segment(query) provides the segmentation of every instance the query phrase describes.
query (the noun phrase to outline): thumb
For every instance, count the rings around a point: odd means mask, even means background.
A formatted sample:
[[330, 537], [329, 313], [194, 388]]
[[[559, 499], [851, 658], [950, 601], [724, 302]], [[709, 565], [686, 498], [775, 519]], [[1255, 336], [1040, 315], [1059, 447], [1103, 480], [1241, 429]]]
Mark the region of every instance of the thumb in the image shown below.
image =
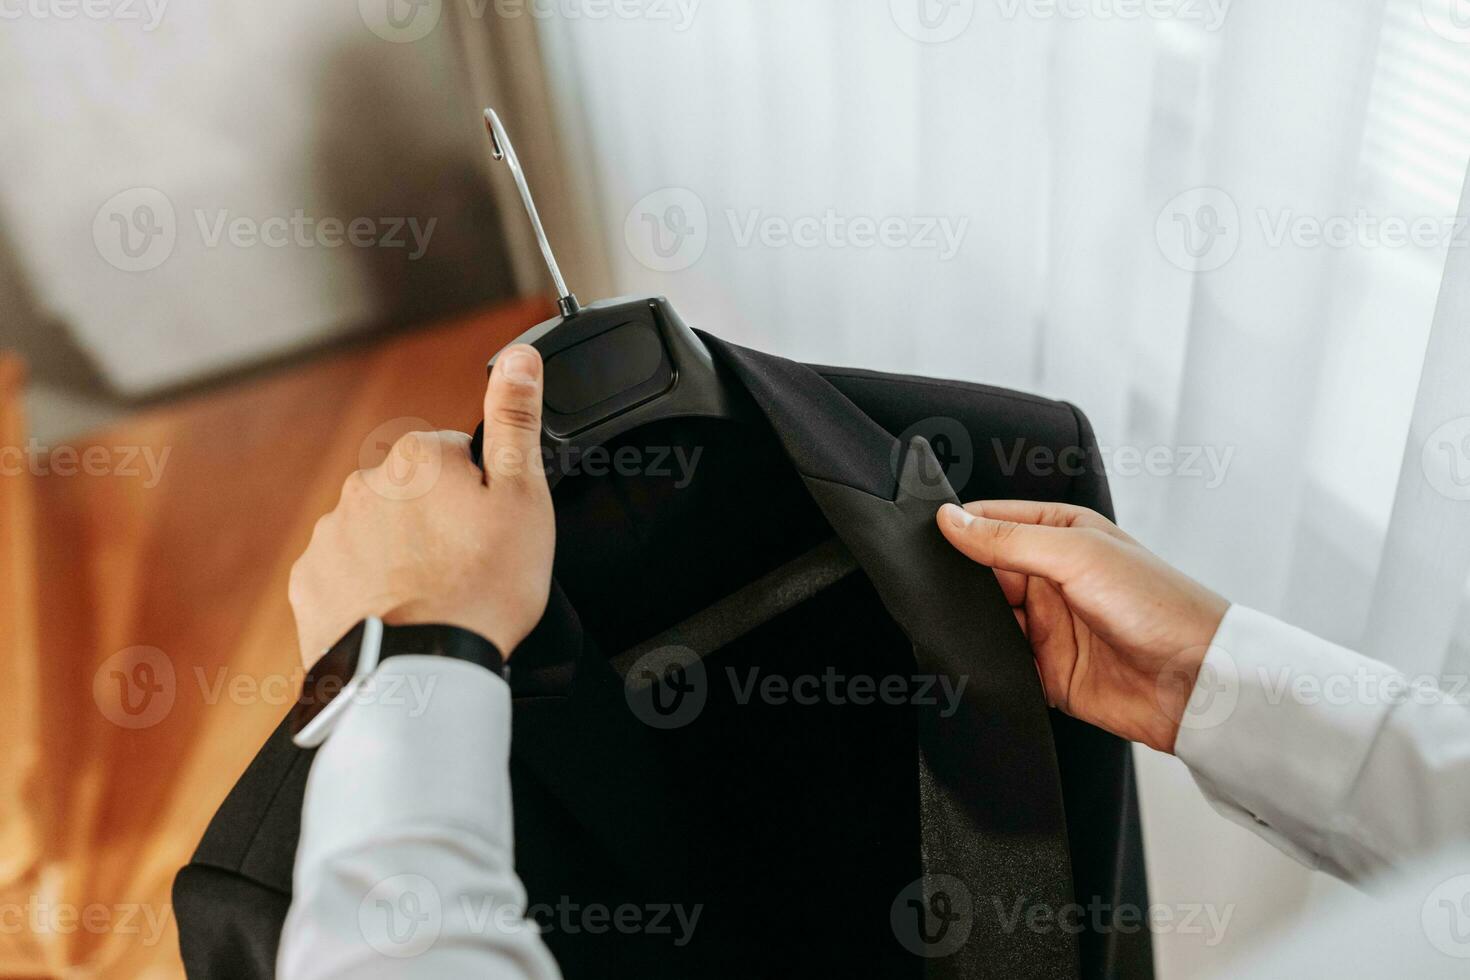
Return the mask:
[[539, 352], [529, 345], [516, 345], [505, 350], [496, 361], [489, 379], [484, 402], [485, 433], [483, 458], [486, 475], [491, 487], [545, 488], [545, 474], [541, 462], [541, 426], [543, 371]]
[[1043, 577], [1062, 584], [1078, 566], [1080, 552], [1090, 550], [1087, 530], [995, 520], [975, 515], [953, 504], [944, 504], [936, 518], [941, 532], [955, 548], [973, 560], [992, 568]]

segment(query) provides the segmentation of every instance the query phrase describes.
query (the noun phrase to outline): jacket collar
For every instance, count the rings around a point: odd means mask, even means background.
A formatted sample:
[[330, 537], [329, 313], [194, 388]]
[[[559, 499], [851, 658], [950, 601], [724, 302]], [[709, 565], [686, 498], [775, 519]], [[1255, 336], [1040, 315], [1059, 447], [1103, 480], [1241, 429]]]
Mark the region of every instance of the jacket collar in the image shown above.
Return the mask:
[[894, 499], [897, 487], [897, 440], [816, 372], [803, 364], [735, 345], [705, 333], [698, 332], [720, 364], [728, 368], [728, 374], [746, 389], [773, 429], [794, 468], [805, 478], [844, 485], [884, 499]]

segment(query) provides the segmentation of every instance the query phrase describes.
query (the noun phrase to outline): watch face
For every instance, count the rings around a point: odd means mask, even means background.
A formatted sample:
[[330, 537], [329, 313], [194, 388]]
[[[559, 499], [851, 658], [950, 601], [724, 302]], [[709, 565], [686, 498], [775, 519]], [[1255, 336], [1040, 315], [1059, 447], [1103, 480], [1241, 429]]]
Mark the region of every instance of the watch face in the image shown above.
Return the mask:
[[290, 714], [288, 727], [293, 736], [297, 734], [330, 703], [337, 697], [354, 675], [358, 664], [366, 621], [360, 621], [331, 647], [305, 675], [301, 692]]

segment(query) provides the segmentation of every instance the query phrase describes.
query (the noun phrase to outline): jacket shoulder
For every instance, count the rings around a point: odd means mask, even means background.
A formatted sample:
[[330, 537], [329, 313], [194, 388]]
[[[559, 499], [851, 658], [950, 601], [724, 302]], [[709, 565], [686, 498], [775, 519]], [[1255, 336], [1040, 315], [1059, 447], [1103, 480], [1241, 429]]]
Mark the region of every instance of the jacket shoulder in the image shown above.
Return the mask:
[[289, 894], [295, 851], [300, 828], [300, 812], [313, 751], [302, 750], [293, 745], [284, 720], [267, 740], [218, 809], [207, 828], [193, 856], [191, 863], [240, 874], [266, 887]]
[[961, 499], [1009, 498], [1063, 501], [1093, 508], [1111, 518], [1111, 500], [1093, 429], [1082, 411], [1068, 402], [979, 383], [820, 365], [809, 366], [877, 423], [902, 440], [921, 434], [935, 446]]

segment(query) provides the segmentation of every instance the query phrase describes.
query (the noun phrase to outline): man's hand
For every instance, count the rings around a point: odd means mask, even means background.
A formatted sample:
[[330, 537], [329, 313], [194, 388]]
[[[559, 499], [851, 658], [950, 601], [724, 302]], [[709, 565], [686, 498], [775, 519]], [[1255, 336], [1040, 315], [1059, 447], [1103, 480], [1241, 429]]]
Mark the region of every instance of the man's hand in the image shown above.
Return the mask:
[[937, 518], [941, 531], [956, 548], [974, 560], [992, 567], [1032, 646], [1049, 703], [1072, 716], [1161, 751], [1171, 752], [1204, 655], [1230, 603], [1162, 561], [1096, 512], [1071, 505], [1017, 501], [988, 501], [941, 508]]
[[[485, 473], [476, 468], [469, 454], [469, 437], [459, 432], [412, 433], [397, 441], [382, 466], [352, 473], [344, 484], [338, 506], [318, 521], [309, 546], [291, 570], [289, 593], [297, 624], [302, 660], [308, 668], [357, 621], [374, 614], [388, 623], [444, 623], [467, 628], [492, 641], [507, 658], [541, 618], [548, 599], [554, 543], [554, 517], [540, 447], [542, 368], [539, 354], [527, 345], [508, 349], [495, 363], [485, 397]], [[430, 486], [406, 495], [399, 476], [429, 462]]]

